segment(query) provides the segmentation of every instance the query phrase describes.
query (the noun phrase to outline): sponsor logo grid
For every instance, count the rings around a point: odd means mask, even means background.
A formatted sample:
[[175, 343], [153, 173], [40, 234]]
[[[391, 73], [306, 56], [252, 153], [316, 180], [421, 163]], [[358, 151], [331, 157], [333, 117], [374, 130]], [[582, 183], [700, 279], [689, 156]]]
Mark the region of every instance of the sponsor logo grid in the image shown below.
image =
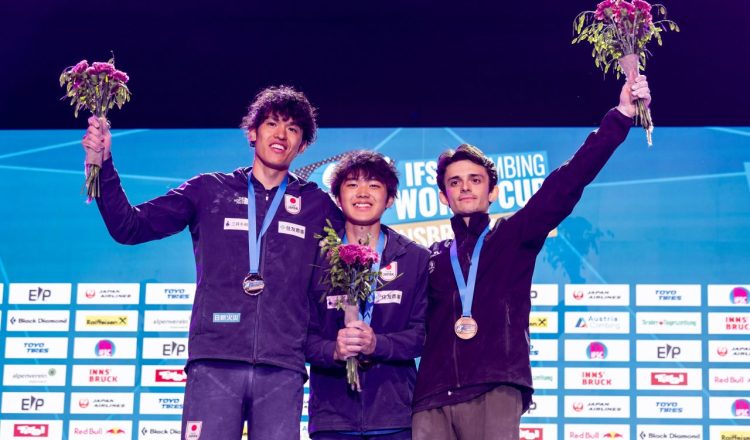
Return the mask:
[[[747, 306], [749, 285], [605, 285], [568, 285], [542, 284], [531, 287], [530, 352], [536, 393], [530, 409], [522, 419], [521, 439], [624, 438], [750, 438], [750, 310]], [[97, 434], [129, 439], [180, 438], [179, 423], [186, 376], [183, 369], [187, 354], [187, 332], [195, 286], [190, 284], [120, 284], [12, 283], [7, 287], [0, 284], [0, 349], [3, 353], [0, 438], [98, 438]], [[227, 310], [214, 319], [225, 326], [241, 321], [242, 317]], [[306, 411], [301, 422], [306, 427]]]

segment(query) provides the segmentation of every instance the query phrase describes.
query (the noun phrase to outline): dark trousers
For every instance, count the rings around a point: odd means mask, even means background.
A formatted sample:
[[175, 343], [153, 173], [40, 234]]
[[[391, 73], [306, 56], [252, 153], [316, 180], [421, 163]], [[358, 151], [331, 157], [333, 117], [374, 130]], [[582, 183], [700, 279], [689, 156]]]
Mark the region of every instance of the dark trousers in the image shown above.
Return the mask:
[[519, 440], [520, 419], [522, 412], [522, 399], [521, 392], [514, 387], [501, 385], [469, 401], [418, 412], [413, 415], [412, 431], [414, 440]]
[[303, 392], [303, 375], [296, 371], [268, 365], [256, 365], [240, 362], [217, 360], [196, 360], [188, 365], [182, 421], [182, 440], [239, 440], [242, 436], [244, 421], [248, 422], [248, 440], [299, 440]]
[[412, 438], [411, 430], [405, 430], [393, 434], [373, 435], [356, 435], [342, 434], [336, 431], [321, 431], [316, 433], [311, 436], [312, 440], [411, 440]]

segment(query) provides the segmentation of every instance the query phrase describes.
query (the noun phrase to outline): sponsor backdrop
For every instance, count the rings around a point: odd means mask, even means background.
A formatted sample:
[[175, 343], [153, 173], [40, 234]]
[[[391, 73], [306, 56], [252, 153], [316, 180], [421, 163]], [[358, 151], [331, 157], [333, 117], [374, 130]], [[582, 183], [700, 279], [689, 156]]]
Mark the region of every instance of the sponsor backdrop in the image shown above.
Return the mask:
[[[531, 296], [534, 306], [530, 321], [531, 349], [536, 398], [523, 420], [522, 439], [750, 439], [750, 252], [750, 128], [656, 128], [654, 148], [647, 149], [642, 131], [636, 129], [589, 189], [574, 212], [552, 233], [538, 259]], [[0, 131], [0, 342], [2, 385], [0, 439], [178, 439], [185, 377], [184, 368], [191, 303], [194, 298], [194, 266], [188, 233], [135, 247], [119, 246], [109, 237], [94, 206], [85, 204], [79, 191], [82, 182], [80, 140], [82, 131]], [[441, 150], [468, 141], [482, 147], [499, 166], [501, 198], [490, 209], [497, 217], [521, 209], [551, 171], [570, 157], [591, 128], [326, 129], [295, 164], [299, 169], [353, 148], [375, 149], [396, 160], [402, 178], [398, 199], [385, 221], [424, 245], [450, 235], [448, 210], [439, 204], [435, 184], [435, 158]], [[240, 130], [114, 130], [115, 160], [131, 202], [141, 202], [159, 195], [197, 173], [216, 170], [229, 171], [252, 160]], [[329, 165], [303, 169], [324, 186]], [[306, 438], [306, 411], [300, 425]], [[306, 209], [304, 200], [289, 209]]]

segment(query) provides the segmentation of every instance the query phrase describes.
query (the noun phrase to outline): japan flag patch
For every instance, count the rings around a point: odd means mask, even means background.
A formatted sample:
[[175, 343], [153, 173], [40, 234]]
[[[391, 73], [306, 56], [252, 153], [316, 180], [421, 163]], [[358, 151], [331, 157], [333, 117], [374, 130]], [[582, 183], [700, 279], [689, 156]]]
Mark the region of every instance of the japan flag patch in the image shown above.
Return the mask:
[[380, 276], [383, 281], [389, 282], [395, 280], [398, 274], [397, 261], [393, 261], [386, 266], [380, 269]]
[[284, 203], [286, 211], [290, 214], [295, 215], [301, 213], [301, 205], [302, 201], [300, 196], [291, 195], [286, 193], [284, 196]]
[[202, 421], [187, 421], [186, 427], [185, 440], [199, 440], [200, 438], [202, 426]]

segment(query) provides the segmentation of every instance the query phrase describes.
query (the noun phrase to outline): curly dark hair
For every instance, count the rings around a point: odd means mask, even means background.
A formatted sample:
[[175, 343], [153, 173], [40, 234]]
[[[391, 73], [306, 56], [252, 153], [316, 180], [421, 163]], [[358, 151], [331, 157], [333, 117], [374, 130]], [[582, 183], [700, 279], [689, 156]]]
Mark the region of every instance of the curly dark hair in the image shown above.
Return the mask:
[[347, 152], [335, 167], [331, 177], [331, 192], [337, 199], [340, 195], [340, 188], [343, 182], [350, 178], [357, 178], [361, 177], [379, 181], [385, 185], [388, 197], [397, 197], [397, 191], [399, 183], [398, 173], [393, 162], [381, 154], [372, 151], [362, 150]]
[[312, 106], [304, 94], [290, 86], [281, 85], [266, 88], [259, 92], [248, 108], [247, 114], [243, 118], [240, 127], [246, 130], [257, 129], [264, 120], [271, 115], [276, 115], [283, 119], [289, 118], [299, 125], [303, 133], [303, 142], [308, 145], [315, 141], [317, 129], [316, 119], [317, 109]]
[[453, 163], [462, 160], [468, 160], [485, 168], [489, 178], [489, 190], [492, 191], [496, 185], [498, 180], [498, 175], [495, 163], [491, 160], [478, 148], [469, 144], [461, 144], [454, 150], [450, 149], [443, 152], [438, 158], [437, 173], [437, 182], [440, 190], [445, 194], [446, 190], [444, 179], [447, 167]]

